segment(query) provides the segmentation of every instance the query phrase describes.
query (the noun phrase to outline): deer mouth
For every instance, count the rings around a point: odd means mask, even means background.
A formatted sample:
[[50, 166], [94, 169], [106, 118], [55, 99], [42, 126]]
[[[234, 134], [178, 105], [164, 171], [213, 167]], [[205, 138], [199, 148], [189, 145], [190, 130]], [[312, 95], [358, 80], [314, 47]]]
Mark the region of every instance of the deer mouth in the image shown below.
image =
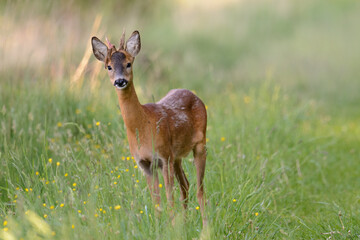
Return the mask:
[[119, 80], [115, 80], [114, 85], [117, 89], [123, 89], [127, 87], [128, 83], [128, 81], [124, 79], [117, 79]]

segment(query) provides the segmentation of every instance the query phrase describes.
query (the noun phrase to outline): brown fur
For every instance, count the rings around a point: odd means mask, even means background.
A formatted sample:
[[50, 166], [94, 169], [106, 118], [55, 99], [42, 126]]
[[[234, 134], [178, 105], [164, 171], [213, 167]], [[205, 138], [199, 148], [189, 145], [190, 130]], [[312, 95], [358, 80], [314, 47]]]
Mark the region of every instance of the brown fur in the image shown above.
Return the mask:
[[140, 36], [136, 30], [125, 45], [126, 49], [124, 49], [124, 37], [122, 37], [119, 51], [113, 48], [107, 50], [107, 55], [104, 59], [99, 52], [99, 45], [103, 47], [100, 40], [93, 38], [93, 48], [95, 56], [100, 60], [104, 61], [106, 66], [110, 66], [115, 70], [109, 71], [110, 81], [114, 83], [117, 75], [129, 82], [125, 89], [117, 89], [118, 98], [122, 115], [125, 123], [131, 153], [147, 177], [147, 182], [151, 191], [153, 199], [160, 205], [159, 182], [156, 168], [160, 168], [163, 174], [167, 198], [170, 205], [174, 205], [173, 197], [174, 175], [180, 184], [181, 196], [184, 208], [187, 207], [189, 183], [182, 168], [181, 163], [182, 158], [187, 156], [191, 150], [194, 155], [194, 162], [197, 173], [197, 185], [198, 191], [197, 195], [203, 219], [203, 224], [206, 225], [206, 218], [204, 212], [205, 202], [204, 198], [203, 179], [205, 171], [206, 155], [205, 145], [206, 143], [206, 135], [207, 115], [205, 107], [203, 103], [198, 97], [188, 90], [180, 89], [172, 90], [163, 98], [159, 102], [141, 105], [137, 97], [133, 83], [133, 76], [132, 69], [127, 68], [128, 64], [132, 64], [135, 56], [140, 51]]

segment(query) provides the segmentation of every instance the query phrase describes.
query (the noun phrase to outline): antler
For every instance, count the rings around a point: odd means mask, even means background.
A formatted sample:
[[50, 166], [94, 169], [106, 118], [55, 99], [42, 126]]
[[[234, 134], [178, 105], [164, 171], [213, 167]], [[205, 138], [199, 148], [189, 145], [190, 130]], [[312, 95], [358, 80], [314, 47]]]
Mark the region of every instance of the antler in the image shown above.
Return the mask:
[[114, 47], [114, 45], [110, 43], [110, 42], [106, 36], [106, 40], [108, 45], [110, 49]]
[[119, 51], [120, 50], [124, 50], [125, 48], [125, 29], [124, 27], [123, 31], [120, 41]]

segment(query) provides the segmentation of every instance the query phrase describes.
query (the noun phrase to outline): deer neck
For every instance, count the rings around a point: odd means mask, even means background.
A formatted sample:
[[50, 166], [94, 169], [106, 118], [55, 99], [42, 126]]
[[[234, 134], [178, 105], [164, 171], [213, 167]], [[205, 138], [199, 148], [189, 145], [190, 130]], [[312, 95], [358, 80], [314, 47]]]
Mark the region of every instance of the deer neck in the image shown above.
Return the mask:
[[146, 117], [145, 111], [144, 110], [138, 99], [133, 83], [131, 83], [127, 90], [117, 90], [118, 98], [122, 116], [124, 120], [127, 130], [133, 133], [137, 130], [139, 130], [145, 127]]

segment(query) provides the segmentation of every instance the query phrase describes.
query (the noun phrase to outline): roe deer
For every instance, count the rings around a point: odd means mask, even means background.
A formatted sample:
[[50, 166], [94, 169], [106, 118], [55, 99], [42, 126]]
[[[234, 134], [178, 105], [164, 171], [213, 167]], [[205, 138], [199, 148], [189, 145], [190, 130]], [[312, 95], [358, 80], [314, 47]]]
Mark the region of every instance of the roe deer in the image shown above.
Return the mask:
[[119, 50], [107, 40], [108, 46], [96, 37], [92, 37], [91, 41], [94, 55], [99, 60], [105, 63], [105, 67], [108, 71], [109, 77], [117, 92], [120, 107], [126, 129], [131, 154], [145, 174], [152, 198], [159, 206], [160, 202], [159, 182], [156, 168], [161, 168], [164, 179], [167, 199], [170, 206], [174, 206], [173, 192], [174, 180], [174, 174], [180, 184], [181, 196], [185, 210], [187, 206], [189, 185], [182, 166], [182, 158], [187, 156], [192, 149], [197, 175], [197, 195], [204, 227], [207, 223], [204, 211], [205, 203], [203, 182], [206, 160], [206, 151], [205, 147], [206, 141], [207, 114], [203, 102], [189, 90], [181, 89], [171, 90], [166, 96], [156, 103], [141, 105], [134, 88], [132, 66], [135, 56], [139, 53], [141, 46], [139, 31], [134, 31], [125, 44], [125, 32], [121, 37]]

